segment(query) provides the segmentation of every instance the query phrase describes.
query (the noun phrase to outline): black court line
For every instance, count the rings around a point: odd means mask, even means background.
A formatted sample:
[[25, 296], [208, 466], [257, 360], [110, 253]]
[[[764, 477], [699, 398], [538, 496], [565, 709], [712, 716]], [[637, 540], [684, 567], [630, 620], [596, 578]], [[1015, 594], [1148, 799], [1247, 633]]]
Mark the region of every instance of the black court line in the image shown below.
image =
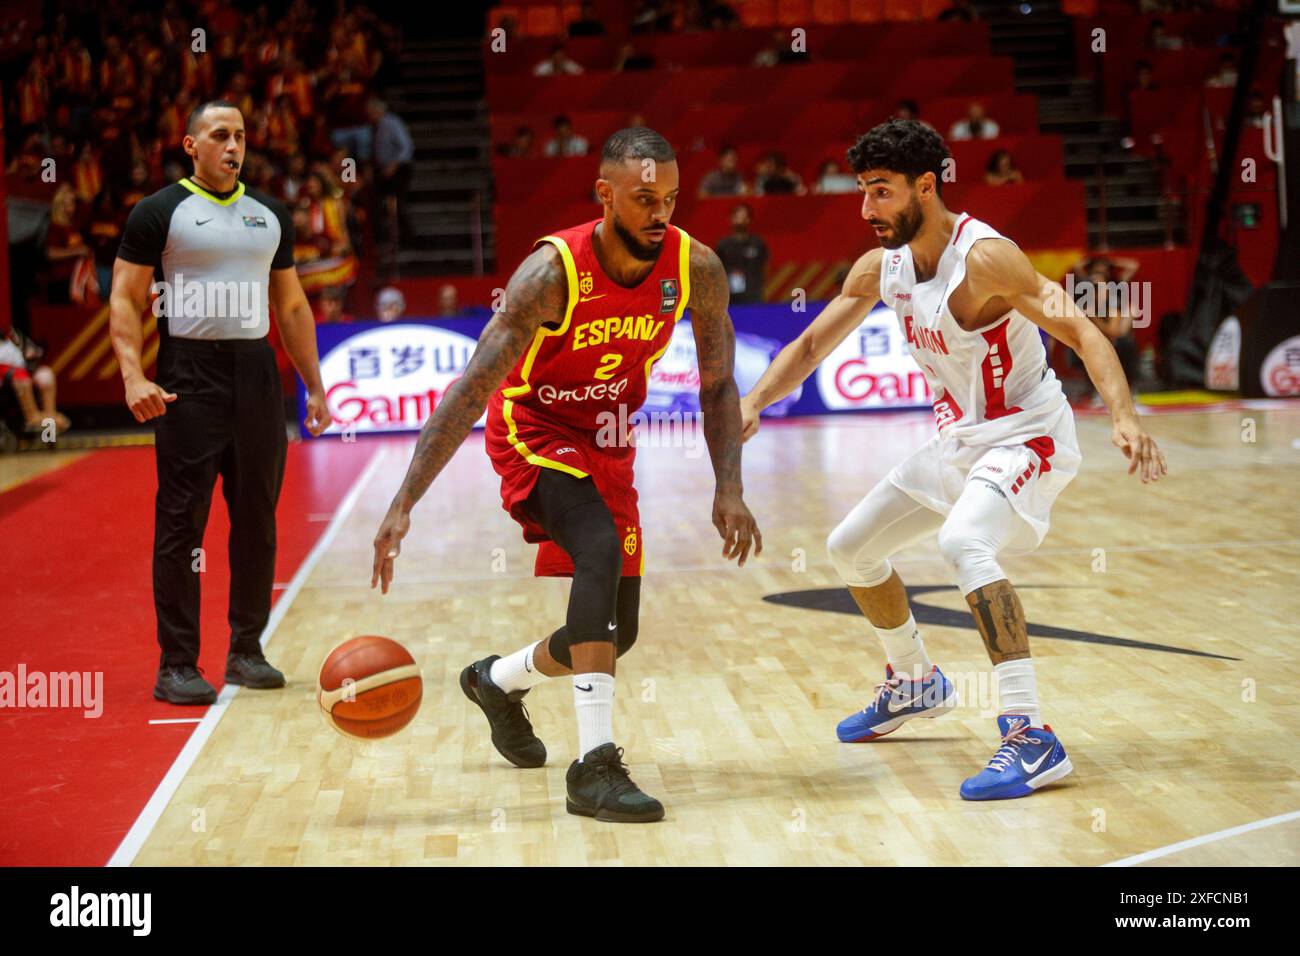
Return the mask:
[[[1026, 622], [1029, 636], [1097, 644], [1232, 661], [1241, 659], [1196, 650]], [[765, 595], [762, 600], [774, 604], [808, 610], [824, 611], [861, 616], [861, 611], [846, 588], [822, 588]], [[975, 630], [973, 619], [968, 611], [933, 606], [917, 600], [919, 596], [933, 592], [958, 590], [954, 585], [937, 586], [905, 586], [917, 625], [925, 624]], [[1040, 588], [1065, 588], [1073, 586], [1048, 585], [1017, 585], [1017, 590]]]

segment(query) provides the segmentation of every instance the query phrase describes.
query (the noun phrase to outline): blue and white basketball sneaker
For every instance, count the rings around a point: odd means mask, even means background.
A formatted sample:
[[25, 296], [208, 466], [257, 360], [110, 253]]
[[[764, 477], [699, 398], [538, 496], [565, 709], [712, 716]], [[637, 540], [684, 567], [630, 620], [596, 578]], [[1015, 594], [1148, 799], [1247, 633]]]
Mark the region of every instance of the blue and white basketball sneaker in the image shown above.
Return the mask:
[[1031, 727], [1027, 717], [1020, 715], [1002, 715], [997, 718], [1002, 737], [1002, 744], [984, 770], [963, 782], [960, 789], [961, 798], [968, 800], [992, 800], [1018, 798], [1032, 794], [1036, 789], [1059, 780], [1070, 773], [1073, 768], [1064, 748], [1049, 726], [1039, 728]]
[[886, 681], [875, 686], [875, 697], [870, 705], [840, 722], [836, 729], [840, 742], [860, 742], [872, 740], [891, 733], [908, 720], [915, 717], [934, 718], [949, 712], [958, 706], [958, 697], [951, 683], [935, 665], [927, 675], [918, 680], [896, 677], [891, 666], [886, 666]]

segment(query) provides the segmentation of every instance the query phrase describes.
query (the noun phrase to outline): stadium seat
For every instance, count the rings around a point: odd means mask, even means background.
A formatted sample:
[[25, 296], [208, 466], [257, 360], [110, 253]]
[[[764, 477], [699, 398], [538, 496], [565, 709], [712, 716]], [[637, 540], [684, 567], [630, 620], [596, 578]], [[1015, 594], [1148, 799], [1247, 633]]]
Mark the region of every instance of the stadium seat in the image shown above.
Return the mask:
[[886, 21], [901, 23], [917, 21], [921, 19], [921, 9], [920, 0], [885, 0], [885, 17]]
[[814, 23], [825, 25], [837, 25], [849, 22], [849, 0], [813, 0], [812, 11], [812, 19]]
[[776, 18], [778, 25], [793, 28], [798, 27], [807, 28], [812, 22], [812, 5], [811, 0], [778, 0]]
[[539, 5], [526, 8], [522, 31], [525, 35], [538, 37], [559, 36], [564, 33], [563, 24], [559, 7], [552, 5]]
[[886, 21], [886, 0], [850, 0], [849, 11], [849, 18], [852, 23], [878, 23]]
[[745, 0], [739, 11], [742, 24], [747, 27], [771, 27], [777, 24], [776, 13], [777, 4], [776, 0]]

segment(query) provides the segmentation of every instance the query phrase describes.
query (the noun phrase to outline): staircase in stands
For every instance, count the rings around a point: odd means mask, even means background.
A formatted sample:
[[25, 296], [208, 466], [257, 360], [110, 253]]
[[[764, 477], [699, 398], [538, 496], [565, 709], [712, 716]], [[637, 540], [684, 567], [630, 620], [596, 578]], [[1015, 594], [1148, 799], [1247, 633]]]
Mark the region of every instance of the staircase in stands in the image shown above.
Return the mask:
[[416, 148], [409, 204], [414, 237], [397, 252], [396, 273], [403, 277], [490, 273], [495, 269], [488, 113], [486, 104], [482, 42], [474, 39], [406, 41], [402, 52], [400, 82], [388, 91], [389, 107], [407, 122]]
[[1063, 136], [1066, 176], [1086, 182], [1090, 248], [1149, 246], [1186, 242], [1183, 210], [1177, 198], [1165, 198], [1158, 166], [1124, 145], [1128, 130], [1124, 119], [1103, 112], [1097, 82], [1078, 77], [1072, 19], [1061, 11], [1057, 0], [1034, 0], [1022, 3], [973, 0], [982, 20], [989, 25], [992, 54], [1013, 57], [1017, 92], [1038, 95], [1040, 132]]

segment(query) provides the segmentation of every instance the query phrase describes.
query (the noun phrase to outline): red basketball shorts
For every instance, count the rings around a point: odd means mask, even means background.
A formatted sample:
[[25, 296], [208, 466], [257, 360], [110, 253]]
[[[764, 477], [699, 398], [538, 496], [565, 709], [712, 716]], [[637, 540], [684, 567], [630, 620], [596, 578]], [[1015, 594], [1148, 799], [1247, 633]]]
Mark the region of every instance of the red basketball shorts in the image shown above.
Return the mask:
[[521, 525], [525, 541], [539, 544], [535, 567], [535, 576], [572, 576], [574, 568], [569, 555], [553, 540], [529, 512], [526, 505], [542, 468], [551, 468], [579, 479], [590, 477], [609, 508], [622, 543], [623, 576], [640, 577], [644, 569], [643, 542], [633, 478], [635, 447], [602, 448], [597, 445], [595, 433], [566, 428], [557, 424], [522, 420], [517, 404], [509, 422], [496, 402], [489, 407], [485, 437], [486, 449], [495, 471], [501, 476], [502, 507]]

